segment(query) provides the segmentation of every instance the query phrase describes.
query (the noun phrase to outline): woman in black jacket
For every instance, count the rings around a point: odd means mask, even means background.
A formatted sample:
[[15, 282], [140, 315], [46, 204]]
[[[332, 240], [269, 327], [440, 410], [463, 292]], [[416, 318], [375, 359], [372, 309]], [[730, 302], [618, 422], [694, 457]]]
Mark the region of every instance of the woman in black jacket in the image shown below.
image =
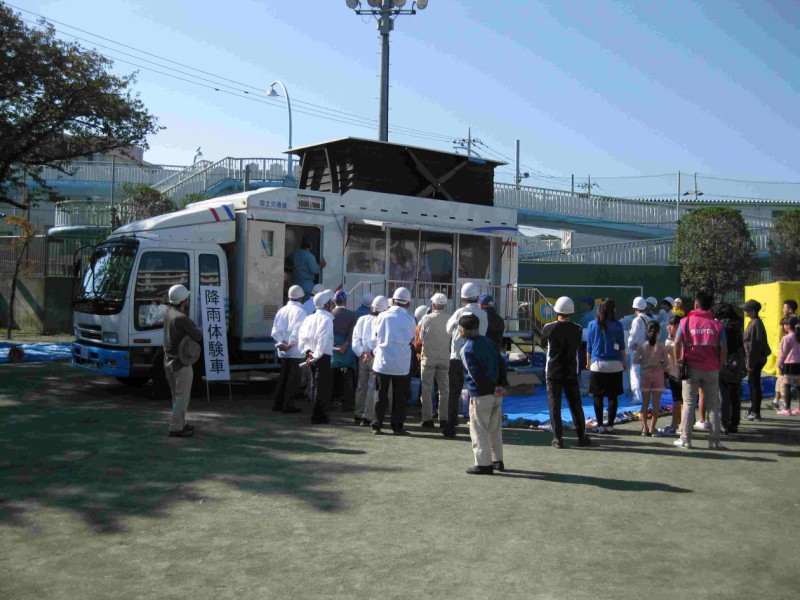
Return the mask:
[[741, 393], [742, 379], [746, 371], [745, 366], [745, 357], [743, 345], [743, 320], [736, 312], [732, 305], [727, 303], [720, 303], [714, 307], [715, 318], [723, 324], [727, 340], [728, 352], [726, 363], [720, 368], [720, 393], [722, 398], [721, 407], [721, 427], [722, 433], [737, 433], [741, 414]]

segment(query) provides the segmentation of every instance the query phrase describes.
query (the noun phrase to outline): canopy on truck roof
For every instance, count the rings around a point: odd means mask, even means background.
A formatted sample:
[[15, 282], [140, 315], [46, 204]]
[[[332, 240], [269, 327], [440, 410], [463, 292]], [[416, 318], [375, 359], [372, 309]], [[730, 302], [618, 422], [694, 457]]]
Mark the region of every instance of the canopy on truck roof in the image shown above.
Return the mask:
[[448, 152], [386, 142], [347, 137], [284, 151], [299, 156], [301, 161], [299, 189], [343, 194], [352, 189], [454, 201], [487, 206], [493, 206], [494, 168], [506, 163]]
[[123, 226], [113, 231], [112, 236], [139, 235], [143, 237], [177, 241], [190, 241], [194, 242], [211, 241], [219, 243], [228, 243], [235, 240], [235, 208], [233, 204], [220, 199], [215, 202], [207, 202], [190, 205], [185, 209], [134, 222]]

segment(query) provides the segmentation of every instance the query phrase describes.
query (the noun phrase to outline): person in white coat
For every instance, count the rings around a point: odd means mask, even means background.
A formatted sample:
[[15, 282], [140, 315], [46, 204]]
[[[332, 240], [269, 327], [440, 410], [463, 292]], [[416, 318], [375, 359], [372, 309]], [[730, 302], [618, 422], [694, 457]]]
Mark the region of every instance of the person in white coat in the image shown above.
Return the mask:
[[280, 372], [273, 410], [289, 414], [300, 412], [299, 408], [295, 407], [294, 400], [299, 388], [300, 376], [298, 369], [303, 359], [303, 354], [298, 347], [300, 327], [307, 316], [302, 303], [304, 292], [300, 286], [292, 285], [288, 292], [288, 303], [278, 311], [274, 319], [271, 334], [275, 341], [280, 363]]
[[418, 335], [421, 346], [421, 416], [422, 420], [421, 427], [426, 428], [434, 428], [432, 398], [434, 382], [436, 382], [438, 394], [439, 418], [441, 423], [447, 421], [447, 407], [449, 395], [449, 377], [451, 337], [446, 330], [448, 316], [445, 312], [448, 300], [444, 293], [435, 293], [431, 299], [432, 312], [422, 317], [418, 326]]
[[445, 437], [455, 437], [458, 423], [458, 409], [464, 382], [464, 376], [461, 351], [466, 341], [459, 333], [458, 320], [465, 314], [473, 314], [479, 318], [479, 335], [486, 335], [488, 327], [488, 316], [478, 303], [480, 291], [476, 284], [469, 282], [463, 285], [460, 292], [462, 307], [454, 312], [446, 324], [447, 333], [451, 336], [451, 344], [447, 412], [447, 421], [441, 421], [442, 433]]
[[636, 297], [632, 304], [635, 316], [631, 324], [630, 332], [627, 339], [627, 354], [630, 364], [630, 379], [631, 395], [637, 402], [642, 403], [643, 399], [640, 384], [640, 369], [641, 365], [634, 364], [632, 358], [636, 349], [640, 346], [644, 344], [647, 339], [647, 324], [653, 320], [646, 312], [648, 305], [647, 301], [642, 297]]
[[376, 345], [373, 333], [373, 324], [378, 315], [389, 309], [389, 303], [385, 296], [379, 295], [372, 300], [370, 313], [359, 318], [354, 329], [352, 339], [352, 348], [359, 361], [358, 380], [355, 398], [355, 411], [354, 418], [357, 423], [364, 427], [369, 427], [374, 416], [374, 404], [375, 376], [373, 370], [374, 351]]
[[333, 385], [331, 365], [331, 359], [334, 344], [333, 319], [331, 312], [334, 308], [333, 291], [325, 290], [314, 295], [315, 312], [304, 320], [299, 332], [299, 347], [305, 358], [305, 362], [311, 370], [312, 402], [311, 424], [320, 424], [329, 422], [327, 411]]
[[373, 433], [380, 435], [386, 408], [389, 401], [389, 389], [391, 385], [393, 396], [390, 422], [394, 435], [407, 435], [404, 425], [406, 404], [410, 394], [410, 375], [412, 344], [414, 339], [415, 327], [414, 318], [407, 312], [412, 297], [408, 288], [400, 287], [394, 291], [392, 299], [393, 306], [376, 318], [373, 327], [375, 342], [373, 369], [376, 375], [378, 391], [372, 424]]
[[311, 315], [316, 311], [316, 307], [314, 303], [314, 296], [319, 293], [327, 289], [321, 284], [315, 284], [312, 289], [312, 294], [303, 304], [303, 308], [307, 315]]

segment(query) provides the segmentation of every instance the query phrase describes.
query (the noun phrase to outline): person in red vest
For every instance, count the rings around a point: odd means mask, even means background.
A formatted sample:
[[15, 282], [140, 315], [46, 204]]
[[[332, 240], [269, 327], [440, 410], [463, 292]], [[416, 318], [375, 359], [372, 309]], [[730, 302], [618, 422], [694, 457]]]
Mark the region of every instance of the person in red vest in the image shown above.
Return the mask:
[[689, 371], [688, 378], [683, 380], [683, 409], [680, 438], [673, 443], [677, 447], [692, 448], [692, 433], [695, 416], [695, 406], [698, 390], [702, 390], [705, 400], [705, 408], [710, 415], [708, 449], [721, 449], [719, 440], [720, 434], [719, 371], [727, 356], [727, 341], [722, 323], [716, 321], [712, 312], [713, 296], [702, 291], [697, 293], [693, 310], [681, 322], [673, 345], [676, 361], [684, 360]]

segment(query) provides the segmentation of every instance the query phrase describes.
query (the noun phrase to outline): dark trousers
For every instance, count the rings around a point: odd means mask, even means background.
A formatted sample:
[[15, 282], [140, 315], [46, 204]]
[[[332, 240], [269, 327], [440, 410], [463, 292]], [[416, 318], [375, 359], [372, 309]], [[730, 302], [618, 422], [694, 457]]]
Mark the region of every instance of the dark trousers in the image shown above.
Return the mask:
[[[791, 409], [792, 389], [793, 386], [790, 384], [784, 384], [781, 391], [784, 404], [787, 409]], [[800, 392], [800, 386], [796, 386], [799, 392]]]
[[381, 429], [387, 405], [389, 401], [389, 386], [392, 385], [393, 393], [390, 424], [393, 430], [403, 429], [406, 407], [410, 394], [410, 375], [388, 375], [375, 372], [378, 395], [375, 401], [374, 419], [372, 423], [372, 429]]
[[302, 361], [302, 358], [280, 358], [280, 372], [274, 406], [277, 409], [289, 408], [294, 406], [294, 399], [298, 393], [300, 381], [300, 374], [298, 370], [299, 366]]
[[464, 384], [464, 368], [461, 360], [455, 359], [451, 359], [448, 375], [449, 384], [448, 407], [447, 413], [448, 417], [447, 427], [454, 428], [458, 425], [458, 410], [462, 391]]
[[585, 425], [585, 417], [581, 402], [580, 385], [578, 379], [561, 380], [547, 378], [547, 391], [553, 439], [559, 441], [563, 438], [563, 427], [561, 414], [562, 398], [562, 393], [566, 395], [567, 403], [573, 419], [578, 439], [582, 439], [586, 436]]
[[[618, 408], [618, 397], [614, 396], [612, 397], [608, 397], [608, 418], [605, 424], [610, 427], [613, 427]], [[604, 409], [603, 400], [603, 396], [594, 396], [594, 408], [598, 425], [600, 427], [604, 426], [603, 415]]]
[[334, 385], [335, 389], [340, 393], [340, 399], [343, 409], [352, 410], [355, 403], [355, 392], [354, 379], [357, 375], [355, 370], [347, 368], [337, 368], [333, 370]]
[[721, 425], [728, 433], [735, 433], [738, 429], [740, 423], [741, 413], [741, 381], [733, 383], [726, 383], [720, 382], [721, 406]]
[[761, 374], [765, 363], [761, 363], [752, 370], [748, 372], [747, 379], [750, 391], [751, 405], [750, 412], [755, 415], [761, 417], [762, 390], [761, 385]]
[[312, 363], [311, 383], [312, 387], [311, 397], [312, 407], [312, 417], [324, 417], [326, 414], [326, 409], [329, 404], [330, 400], [333, 382], [331, 366], [331, 355], [324, 355]]

